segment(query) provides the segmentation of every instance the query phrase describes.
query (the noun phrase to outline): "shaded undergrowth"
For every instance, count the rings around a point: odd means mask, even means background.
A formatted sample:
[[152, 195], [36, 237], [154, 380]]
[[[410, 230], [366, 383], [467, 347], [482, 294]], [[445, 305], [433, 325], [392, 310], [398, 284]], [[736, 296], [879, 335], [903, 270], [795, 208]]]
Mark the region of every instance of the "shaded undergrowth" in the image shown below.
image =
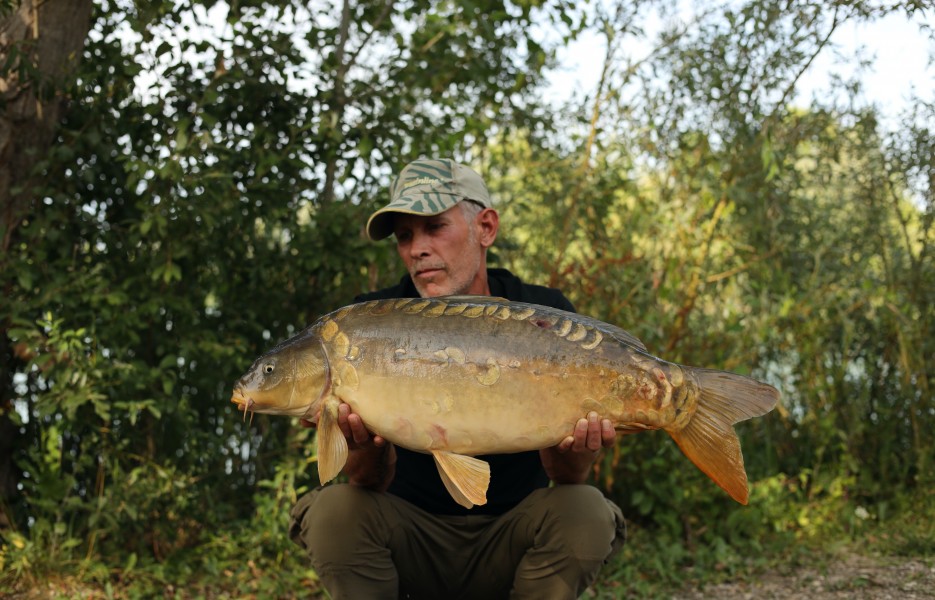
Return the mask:
[[[726, 582], [753, 580], [766, 571], [792, 572], [797, 569], [818, 567], [845, 552], [894, 557], [919, 557], [929, 561], [935, 554], [935, 492], [916, 489], [883, 504], [869, 505], [832, 493], [811, 500], [777, 492], [789, 484], [785, 478], [777, 477], [754, 486], [750, 507], [738, 507], [733, 527], [741, 529], [736, 535], [723, 536], [724, 529], [711, 524], [683, 525], [680, 531], [630, 520], [628, 544], [607, 565], [586, 597], [601, 598], [659, 597]], [[287, 537], [287, 514], [295, 493], [284, 481], [271, 481], [257, 495], [257, 508], [253, 518], [187, 537], [184, 547], [164, 548], [165, 555], [158, 558], [153, 554], [103, 555], [90, 548], [87, 540], [61, 540], [53, 547], [54, 536], [28, 536], [6, 530], [0, 555], [0, 596], [15, 598], [286, 598], [326, 596], [319, 588], [316, 575]]]

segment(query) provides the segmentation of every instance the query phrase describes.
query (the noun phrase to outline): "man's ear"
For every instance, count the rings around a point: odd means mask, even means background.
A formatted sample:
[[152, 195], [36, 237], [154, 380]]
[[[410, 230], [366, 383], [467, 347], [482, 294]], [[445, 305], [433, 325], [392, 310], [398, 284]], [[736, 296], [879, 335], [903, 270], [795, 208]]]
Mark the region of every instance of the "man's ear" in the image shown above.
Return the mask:
[[499, 215], [494, 209], [486, 208], [477, 216], [476, 222], [479, 234], [478, 238], [481, 245], [484, 249], [488, 248], [493, 245], [497, 235], [499, 227]]

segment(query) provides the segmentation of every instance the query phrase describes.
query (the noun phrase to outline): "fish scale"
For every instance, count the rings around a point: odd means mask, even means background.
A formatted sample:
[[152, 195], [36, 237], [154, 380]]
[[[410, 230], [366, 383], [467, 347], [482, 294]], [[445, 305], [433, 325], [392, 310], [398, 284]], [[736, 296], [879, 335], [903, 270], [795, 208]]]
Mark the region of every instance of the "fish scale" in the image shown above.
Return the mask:
[[747, 480], [734, 423], [770, 412], [780, 398], [776, 389], [746, 376], [670, 363], [651, 355], [639, 339], [615, 325], [557, 309], [484, 296], [376, 300], [339, 308], [259, 358], [235, 386], [232, 400], [243, 410], [318, 419], [318, 463], [321, 482], [328, 482], [340, 472], [347, 458], [347, 443], [337, 423], [337, 406], [346, 402], [372, 432], [398, 445], [434, 456], [442, 481], [457, 502], [468, 507], [485, 503], [490, 466], [474, 456], [540, 449], [556, 445], [573, 431], [576, 421], [593, 411], [610, 420], [620, 434], [657, 429], [665, 430], [693, 462], [738, 502], [747, 503]]

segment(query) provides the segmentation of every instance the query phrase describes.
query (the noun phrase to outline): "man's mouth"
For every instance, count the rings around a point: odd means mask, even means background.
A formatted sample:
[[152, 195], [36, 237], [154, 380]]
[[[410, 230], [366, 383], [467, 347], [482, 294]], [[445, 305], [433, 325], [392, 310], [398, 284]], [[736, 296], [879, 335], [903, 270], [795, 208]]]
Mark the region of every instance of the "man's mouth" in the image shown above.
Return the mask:
[[421, 278], [431, 278], [442, 272], [443, 268], [428, 268], [424, 269], [416, 270], [416, 277]]

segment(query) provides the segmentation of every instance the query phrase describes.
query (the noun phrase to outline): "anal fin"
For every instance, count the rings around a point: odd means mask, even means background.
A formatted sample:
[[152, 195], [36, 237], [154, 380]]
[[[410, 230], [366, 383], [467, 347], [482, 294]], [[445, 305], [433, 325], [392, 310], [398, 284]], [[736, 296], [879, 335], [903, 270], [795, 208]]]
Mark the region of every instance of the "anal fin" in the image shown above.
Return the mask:
[[467, 508], [471, 508], [475, 505], [481, 505], [486, 504], [486, 493], [490, 479], [490, 468], [487, 462], [473, 457], [449, 452], [436, 451], [432, 453], [442, 480], [446, 488], [457, 503]]

